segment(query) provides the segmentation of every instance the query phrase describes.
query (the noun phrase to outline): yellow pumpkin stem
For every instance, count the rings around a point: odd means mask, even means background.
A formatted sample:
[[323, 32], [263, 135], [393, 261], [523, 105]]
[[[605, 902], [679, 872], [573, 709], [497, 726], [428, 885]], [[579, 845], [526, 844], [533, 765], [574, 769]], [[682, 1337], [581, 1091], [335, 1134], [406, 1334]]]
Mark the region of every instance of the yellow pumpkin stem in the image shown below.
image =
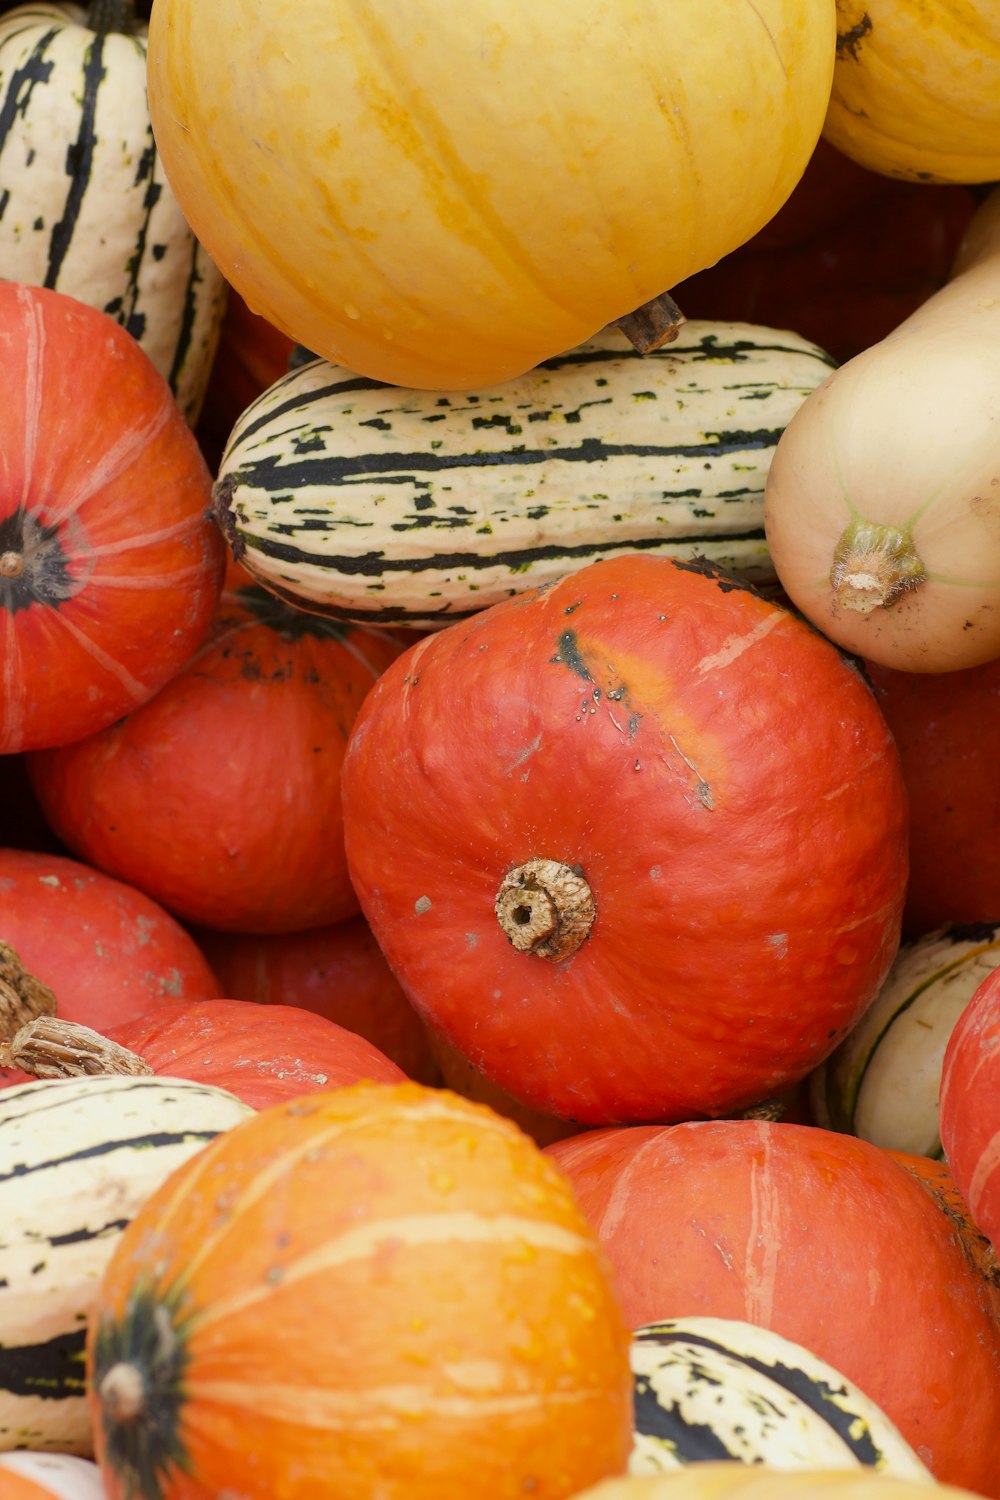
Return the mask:
[[880, 607], [890, 608], [927, 578], [925, 569], [908, 533], [897, 528], [864, 521], [855, 521], [843, 532], [835, 549], [830, 581], [837, 602], [847, 609], [866, 614]]
[[517, 951], [555, 961], [569, 957], [587, 937], [596, 914], [592, 891], [581, 871], [549, 859], [534, 858], [508, 872], [500, 886], [495, 902], [495, 910], [501, 928]]

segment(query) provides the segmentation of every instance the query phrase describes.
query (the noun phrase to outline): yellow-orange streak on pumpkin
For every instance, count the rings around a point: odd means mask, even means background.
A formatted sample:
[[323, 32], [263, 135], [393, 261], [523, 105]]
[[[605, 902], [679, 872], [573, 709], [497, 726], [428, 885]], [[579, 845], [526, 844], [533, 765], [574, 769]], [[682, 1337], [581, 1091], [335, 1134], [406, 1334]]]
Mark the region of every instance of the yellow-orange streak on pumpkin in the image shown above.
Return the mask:
[[326, 1271], [369, 1258], [381, 1247], [388, 1246], [400, 1250], [429, 1245], [449, 1245], [461, 1242], [481, 1246], [523, 1246], [567, 1256], [593, 1255], [593, 1241], [559, 1226], [514, 1215], [488, 1215], [466, 1211], [441, 1214], [417, 1214], [389, 1218], [348, 1231], [283, 1268], [280, 1281], [253, 1287], [232, 1297], [215, 1302], [207, 1311], [193, 1315], [190, 1325], [197, 1332], [266, 1301], [283, 1288]]
[[430, 1417], [453, 1421], [481, 1421], [594, 1401], [607, 1402], [607, 1392], [598, 1388], [470, 1397], [436, 1395], [425, 1388], [410, 1385], [366, 1387], [353, 1391], [321, 1391], [312, 1386], [194, 1380], [185, 1387], [191, 1403], [211, 1402], [232, 1407], [243, 1407], [260, 1417], [323, 1430], [392, 1430], [402, 1421]]
[[[446, 1121], [469, 1127], [468, 1115], [449, 1108], [445, 1102], [428, 1101], [420, 1105], [399, 1107], [374, 1119], [364, 1113], [353, 1119], [337, 1121], [326, 1129], [310, 1134], [273, 1159], [269, 1165], [260, 1169], [242, 1193], [226, 1206], [229, 1211], [215, 1232], [206, 1237], [197, 1253], [188, 1260], [182, 1273], [173, 1284], [175, 1288], [182, 1288], [208, 1258], [230, 1229], [235, 1219], [265, 1198], [278, 1182], [300, 1161], [347, 1134], [362, 1131], [372, 1125], [379, 1126], [386, 1120], [423, 1122]], [[214, 1150], [210, 1147], [196, 1159], [191, 1169], [185, 1173], [173, 1197], [163, 1205], [157, 1219], [157, 1228], [161, 1233], [178, 1211], [183, 1212], [185, 1205], [215, 1160]], [[497, 1117], [495, 1124], [485, 1113], [474, 1122], [477, 1130], [491, 1130], [503, 1135], [510, 1135], [511, 1126]]]

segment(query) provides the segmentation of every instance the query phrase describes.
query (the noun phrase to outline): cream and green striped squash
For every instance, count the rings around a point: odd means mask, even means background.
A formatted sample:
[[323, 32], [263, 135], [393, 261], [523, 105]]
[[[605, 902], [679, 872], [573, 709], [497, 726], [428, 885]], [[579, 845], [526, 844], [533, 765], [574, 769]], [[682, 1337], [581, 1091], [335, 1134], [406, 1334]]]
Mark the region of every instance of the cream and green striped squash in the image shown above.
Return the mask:
[[153, 140], [146, 96], [146, 24], [135, 21], [133, 0], [92, 0], [91, 7], [45, 0], [19, 6], [0, 17], [0, 278], [55, 289], [108, 313], [129, 330], [167, 381], [190, 422], [196, 419], [206, 388], [225, 304], [226, 285], [218, 269], [195, 239], [166, 180]]
[[633, 1334], [631, 1357], [635, 1386], [635, 1435], [628, 1473], [642, 1475], [709, 1461], [732, 1461], [781, 1469], [846, 1469], [864, 1466], [901, 1478], [931, 1483], [931, 1474], [888, 1417], [852, 1383], [806, 1349], [765, 1328], [740, 1321], [708, 1317], [693, 1317], [645, 1325]]
[[88, 1455], [92, 1450], [91, 1429], [84, 1387], [84, 1344], [87, 1320], [101, 1275], [125, 1226], [166, 1177], [213, 1138], [253, 1113], [251, 1108], [223, 1090], [195, 1082], [162, 1077], [118, 1076], [37, 1081], [0, 1092], [0, 1449], [28, 1448]]
[[345, 619], [434, 628], [605, 557], [641, 550], [681, 558], [704, 557], [758, 583], [774, 580], [763, 529], [763, 489], [774, 446], [794, 412], [831, 370], [831, 358], [797, 334], [751, 325], [692, 321], [662, 350], [640, 357], [613, 328], [507, 384], [476, 392], [438, 393], [389, 387], [317, 359], [292, 371], [262, 394], [238, 419], [222, 459], [215, 494], [215, 510], [238, 560], [267, 588], [306, 609]]
[[822, 1127], [857, 1136], [881, 1147], [939, 1159], [942, 1155], [938, 1117], [938, 1099], [945, 1051], [954, 1026], [980, 984], [1000, 963], [1000, 925], [979, 923], [949, 926], [902, 946], [878, 996], [849, 1035], [810, 1077], [810, 1099], [813, 1118]]

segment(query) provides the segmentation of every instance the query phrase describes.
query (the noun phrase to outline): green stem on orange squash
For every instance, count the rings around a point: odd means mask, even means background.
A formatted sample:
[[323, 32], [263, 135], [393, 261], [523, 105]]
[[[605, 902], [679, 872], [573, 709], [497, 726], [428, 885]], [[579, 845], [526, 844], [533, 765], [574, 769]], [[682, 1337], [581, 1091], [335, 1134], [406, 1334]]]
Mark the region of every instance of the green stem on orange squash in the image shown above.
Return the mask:
[[100, 36], [115, 33], [128, 33], [133, 27], [135, 20], [135, 0], [91, 0], [86, 17], [86, 27]]
[[926, 580], [926, 571], [908, 533], [900, 529], [859, 519], [845, 528], [836, 546], [829, 580], [836, 599], [844, 607], [867, 615], [878, 607], [889, 608]]
[[500, 927], [511, 943], [520, 952], [556, 962], [569, 957], [588, 936], [596, 914], [594, 899], [590, 886], [579, 869], [546, 858], [533, 858], [509, 871], [502, 882], [495, 900], [495, 910]]

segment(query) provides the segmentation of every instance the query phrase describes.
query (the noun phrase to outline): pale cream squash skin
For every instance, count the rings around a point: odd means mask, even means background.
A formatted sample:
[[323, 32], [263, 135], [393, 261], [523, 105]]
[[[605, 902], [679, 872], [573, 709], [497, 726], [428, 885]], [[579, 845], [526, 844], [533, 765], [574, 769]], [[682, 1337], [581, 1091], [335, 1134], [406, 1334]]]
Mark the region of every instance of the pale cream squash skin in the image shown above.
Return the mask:
[[[670, 1473], [607, 1480], [579, 1494], [574, 1500], [917, 1500], [928, 1495], [928, 1487], [919, 1481], [888, 1476], [871, 1469], [847, 1470], [779, 1471], [762, 1466], [723, 1462], [705, 1462]], [[974, 1500], [972, 1492], [946, 1485], [936, 1485], [936, 1500]]]
[[167, 174], [196, 232], [249, 305], [323, 358], [394, 384], [435, 389], [476, 388], [511, 378], [587, 337], [738, 246], [773, 216], [795, 186], [818, 138], [829, 95], [835, 47], [835, 0], [455, 0], [400, 6], [397, 0], [156, 0], [149, 39], [149, 92], [154, 131]]
[[1000, 179], [1000, 8], [991, 0], [837, 0], [838, 46], [833, 88], [824, 134], [833, 145], [864, 166], [895, 177], [953, 183], [984, 183]]
[[[938, 673], [981, 664], [1000, 656], [1000, 191], [995, 191], [978, 210], [958, 258], [954, 278], [886, 338], [837, 369], [798, 409], [776, 446], [765, 489], [765, 530], [775, 569], [790, 598], [834, 643], [895, 669]], [[890, 603], [872, 578], [881, 561], [848, 546], [851, 526], [866, 523], [899, 531], [906, 546], [901, 593]], [[890, 587], [897, 565], [887, 557], [884, 582]]]

